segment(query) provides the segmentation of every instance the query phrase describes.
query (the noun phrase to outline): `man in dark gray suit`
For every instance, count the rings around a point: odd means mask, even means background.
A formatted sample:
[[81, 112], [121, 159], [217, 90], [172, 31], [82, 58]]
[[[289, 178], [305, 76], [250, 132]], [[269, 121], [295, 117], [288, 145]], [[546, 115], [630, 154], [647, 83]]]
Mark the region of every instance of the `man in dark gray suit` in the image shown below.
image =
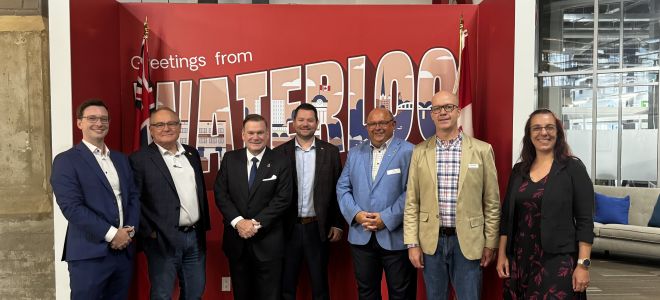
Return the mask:
[[327, 271], [329, 242], [335, 242], [340, 240], [343, 233], [342, 228], [344, 223], [341, 217], [335, 191], [336, 184], [342, 170], [338, 147], [314, 137], [319, 124], [317, 109], [312, 105], [304, 102], [293, 111], [293, 123], [296, 134], [295, 138], [273, 149], [289, 158], [291, 164], [293, 188], [292, 204], [289, 209], [285, 221], [285, 231], [286, 243], [283, 273], [282, 298], [286, 300], [295, 300], [299, 272], [303, 260], [307, 263], [312, 287], [313, 299], [329, 299], [328, 275]]
[[171, 299], [175, 281], [178, 274], [180, 289], [180, 299], [201, 299], [205, 287], [206, 233], [210, 228], [208, 202], [199, 153], [194, 148], [178, 143], [181, 126], [180, 120], [175, 112], [166, 107], [161, 107], [151, 114], [149, 130], [154, 142], [130, 156], [131, 165], [134, 171], [136, 183], [141, 193], [141, 225], [138, 231], [138, 236], [146, 254], [151, 285], [150, 295], [151, 299]]

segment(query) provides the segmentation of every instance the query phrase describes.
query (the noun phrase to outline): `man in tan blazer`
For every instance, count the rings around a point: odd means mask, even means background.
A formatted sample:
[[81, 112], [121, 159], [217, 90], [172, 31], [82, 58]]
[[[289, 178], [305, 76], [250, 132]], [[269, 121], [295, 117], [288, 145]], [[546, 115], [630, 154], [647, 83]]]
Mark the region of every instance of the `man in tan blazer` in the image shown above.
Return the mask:
[[457, 96], [451, 93], [442, 91], [433, 96], [431, 111], [436, 128], [436, 136], [415, 146], [410, 167], [404, 217], [404, 242], [408, 247], [410, 261], [417, 268], [423, 268], [428, 299], [447, 299], [448, 281], [452, 282], [458, 299], [480, 299], [482, 277], [481, 269], [489, 265], [494, 259], [494, 250], [498, 244], [498, 237], [500, 210], [499, 190], [493, 152], [491, 145], [463, 134], [458, 125], [460, 110]]

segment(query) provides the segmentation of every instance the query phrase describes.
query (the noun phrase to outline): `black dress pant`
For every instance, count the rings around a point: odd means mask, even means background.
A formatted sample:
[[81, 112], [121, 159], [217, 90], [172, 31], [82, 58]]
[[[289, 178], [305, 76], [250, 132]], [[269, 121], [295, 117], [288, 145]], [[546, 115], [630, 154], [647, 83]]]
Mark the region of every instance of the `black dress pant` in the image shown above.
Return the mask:
[[327, 272], [328, 258], [328, 241], [322, 241], [319, 234], [319, 223], [315, 221], [310, 223], [304, 224], [296, 223], [293, 227], [290, 237], [286, 242], [285, 255], [283, 268], [282, 289], [282, 299], [287, 300], [295, 300], [297, 285], [303, 259], [307, 264], [312, 287], [313, 299], [318, 300], [329, 299], [328, 270]]
[[255, 257], [250, 244], [247, 244], [243, 254], [239, 259], [229, 259], [229, 265], [232, 282], [234, 299], [239, 300], [252, 300], [256, 299], [265, 300], [278, 300], [280, 295], [282, 263], [282, 259], [276, 259], [269, 261], [260, 261]]
[[389, 298], [391, 300], [415, 299], [417, 286], [416, 282], [417, 272], [410, 262], [408, 256], [408, 250], [398, 250], [392, 251], [384, 249], [380, 247], [374, 233], [372, 234], [369, 242], [365, 245], [351, 245], [354, 269], [358, 286], [359, 300], [381, 300], [381, 280], [384, 269], [387, 283]]

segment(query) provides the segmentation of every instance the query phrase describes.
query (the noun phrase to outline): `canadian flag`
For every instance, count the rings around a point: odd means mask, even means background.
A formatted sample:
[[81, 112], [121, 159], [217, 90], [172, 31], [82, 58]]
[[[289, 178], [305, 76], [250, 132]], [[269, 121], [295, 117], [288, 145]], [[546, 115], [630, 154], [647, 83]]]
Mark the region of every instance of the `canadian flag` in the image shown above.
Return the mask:
[[471, 80], [469, 60], [469, 53], [467, 45], [468, 30], [464, 28], [462, 20], [461, 21], [459, 32], [460, 39], [459, 44], [460, 53], [459, 54], [458, 80], [454, 87], [454, 93], [458, 93], [459, 103], [461, 110], [458, 123], [464, 133], [470, 136], [474, 136], [472, 117], [472, 101]]
[[330, 91], [331, 89], [330, 85], [319, 85], [319, 91]]

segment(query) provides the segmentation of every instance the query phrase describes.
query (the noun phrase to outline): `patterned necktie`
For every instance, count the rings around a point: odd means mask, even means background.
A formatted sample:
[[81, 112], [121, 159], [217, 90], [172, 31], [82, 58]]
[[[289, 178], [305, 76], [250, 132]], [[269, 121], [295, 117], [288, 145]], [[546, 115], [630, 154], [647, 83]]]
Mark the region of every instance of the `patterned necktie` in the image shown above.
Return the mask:
[[257, 170], [257, 164], [259, 160], [255, 157], [251, 158], [252, 164], [248, 180], [248, 184], [249, 188], [251, 188], [254, 182], [256, 176]]

